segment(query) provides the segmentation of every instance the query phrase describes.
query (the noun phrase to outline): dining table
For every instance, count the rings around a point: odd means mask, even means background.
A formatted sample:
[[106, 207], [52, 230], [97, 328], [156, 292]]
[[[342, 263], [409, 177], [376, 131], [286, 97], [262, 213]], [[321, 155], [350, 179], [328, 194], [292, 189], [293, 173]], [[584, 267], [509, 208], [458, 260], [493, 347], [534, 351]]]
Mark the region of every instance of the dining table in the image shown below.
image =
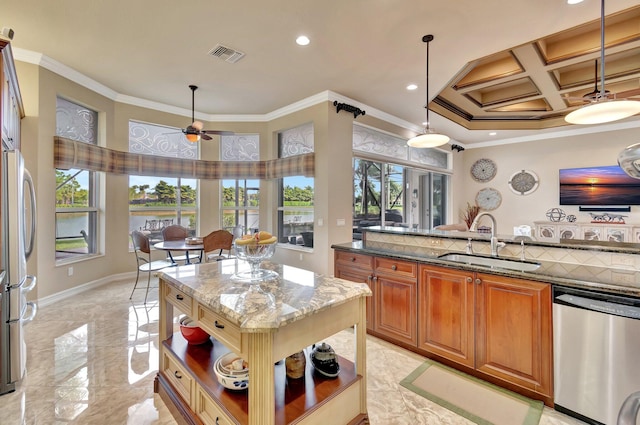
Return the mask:
[[167, 251], [170, 259], [172, 263], [176, 264], [171, 253], [174, 251], [184, 251], [186, 256], [185, 264], [191, 264], [189, 253], [195, 251], [199, 251], [199, 255], [197, 256], [201, 262], [204, 248], [204, 243], [189, 243], [185, 240], [174, 240], [172, 241], [166, 241], [158, 242], [153, 245], [155, 249]]

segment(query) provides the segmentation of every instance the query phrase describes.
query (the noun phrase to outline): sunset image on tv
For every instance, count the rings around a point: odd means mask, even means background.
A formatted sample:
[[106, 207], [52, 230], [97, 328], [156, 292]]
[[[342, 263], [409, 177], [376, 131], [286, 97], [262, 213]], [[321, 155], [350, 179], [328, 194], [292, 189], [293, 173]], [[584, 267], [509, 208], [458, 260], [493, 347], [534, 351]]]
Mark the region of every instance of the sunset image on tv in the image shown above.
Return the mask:
[[618, 165], [614, 166], [607, 166], [583, 168], [563, 169], [559, 170], [560, 196], [560, 205], [640, 205], [640, 180], [628, 176]]

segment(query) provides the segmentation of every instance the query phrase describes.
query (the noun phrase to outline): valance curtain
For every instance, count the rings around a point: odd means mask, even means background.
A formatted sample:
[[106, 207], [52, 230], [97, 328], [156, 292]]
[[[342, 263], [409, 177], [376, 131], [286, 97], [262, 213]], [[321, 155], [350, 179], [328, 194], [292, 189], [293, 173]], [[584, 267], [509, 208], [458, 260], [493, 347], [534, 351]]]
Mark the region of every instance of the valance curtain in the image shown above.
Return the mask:
[[175, 177], [205, 179], [272, 179], [290, 176], [314, 176], [314, 153], [292, 156], [285, 158], [262, 161], [212, 161], [184, 159], [149, 155], [118, 151], [57, 136], [54, 139], [54, 167], [60, 169], [80, 169], [120, 174], [147, 176]]

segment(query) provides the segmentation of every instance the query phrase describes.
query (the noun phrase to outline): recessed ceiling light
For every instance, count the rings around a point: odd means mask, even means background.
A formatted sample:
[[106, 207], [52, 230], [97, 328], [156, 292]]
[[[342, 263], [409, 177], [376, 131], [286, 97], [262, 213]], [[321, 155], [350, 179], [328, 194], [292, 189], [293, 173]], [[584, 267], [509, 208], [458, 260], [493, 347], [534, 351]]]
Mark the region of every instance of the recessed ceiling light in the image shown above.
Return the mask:
[[497, 132], [490, 132], [489, 134], [490, 136], [494, 136], [497, 135]]
[[406, 89], [412, 91], [417, 89], [418, 87], [417, 85], [412, 83], [412, 84], [407, 85]]
[[296, 42], [298, 45], [305, 46], [309, 44], [310, 43], [310, 39], [306, 36], [305, 35], [301, 35], [296, 38]]
[[572, 5], [577, 4], [583, 2], [583, 0], [567, 0], [567, 4]]

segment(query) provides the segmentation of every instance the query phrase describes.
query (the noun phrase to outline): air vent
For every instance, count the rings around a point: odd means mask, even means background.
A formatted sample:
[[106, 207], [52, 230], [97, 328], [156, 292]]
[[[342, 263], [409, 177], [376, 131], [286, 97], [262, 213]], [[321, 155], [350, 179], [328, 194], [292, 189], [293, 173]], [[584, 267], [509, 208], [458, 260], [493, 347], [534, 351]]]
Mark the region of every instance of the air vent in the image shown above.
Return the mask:
[[208, 54], [212, 56], [217, 57], [230, 63], [234, 63], [244, 57], [245, 53], [241, 52], [225, 46], [218, 44], [214, 48], [210, 50]]

